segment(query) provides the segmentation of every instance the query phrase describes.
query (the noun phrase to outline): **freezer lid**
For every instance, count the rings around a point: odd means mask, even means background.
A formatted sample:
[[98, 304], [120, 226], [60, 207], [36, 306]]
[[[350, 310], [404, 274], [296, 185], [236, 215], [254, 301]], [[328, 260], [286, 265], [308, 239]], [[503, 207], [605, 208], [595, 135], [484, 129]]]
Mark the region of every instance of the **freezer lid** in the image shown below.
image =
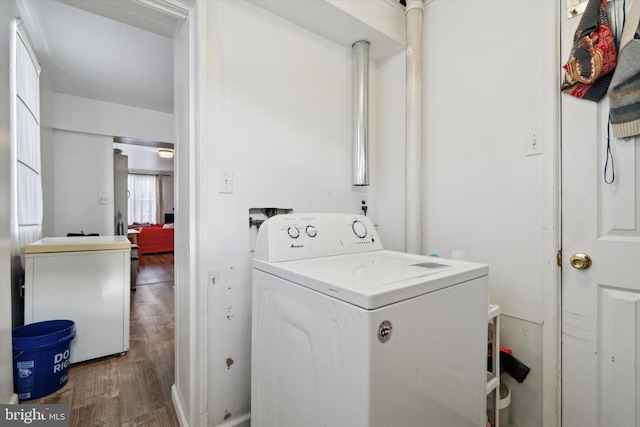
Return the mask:
[[368, 309], [373, 309], [428, 293], [481, 277], [488, 276], [488, 266], [484, 264], [383, 250], [371, 252], [275, 263], [268, 263], [254, 259], [254, 268], [266, 272], [341, 300]]
[[117, 250], [130, 249], [131, 244], [127, 237], [123, 236], [79, 236], [77, 237], [47, 237], [25, 246], [24, 250], [26, 254], [51, 253], [107, 250]]

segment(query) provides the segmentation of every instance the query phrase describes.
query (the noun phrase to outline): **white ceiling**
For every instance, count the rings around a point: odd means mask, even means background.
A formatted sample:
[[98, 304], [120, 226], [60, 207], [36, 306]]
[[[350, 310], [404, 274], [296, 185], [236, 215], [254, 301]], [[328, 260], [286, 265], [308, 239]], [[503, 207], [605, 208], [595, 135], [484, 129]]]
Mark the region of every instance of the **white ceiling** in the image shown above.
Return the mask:
[[160, 158], [158, 154], [159, 148], [139, 145], [134, 145], [123, 143], [114, 143], [114, 149], [118, 149], [122, 150], [122, 154], [128, 157], [128, 168], [130, 173], [143, 172], [155, 172], [153, 173], [164, 172], [171, 173], [174, 169], [173, 159]]
[[173, 44], [172, 35], [176, 25], [176, 19], [150, 10], [130, 0], [19, 0], [19, 5], [25, 27], [38, 59], [51, 81], [56, 92], [169, 113], [173, 113]]

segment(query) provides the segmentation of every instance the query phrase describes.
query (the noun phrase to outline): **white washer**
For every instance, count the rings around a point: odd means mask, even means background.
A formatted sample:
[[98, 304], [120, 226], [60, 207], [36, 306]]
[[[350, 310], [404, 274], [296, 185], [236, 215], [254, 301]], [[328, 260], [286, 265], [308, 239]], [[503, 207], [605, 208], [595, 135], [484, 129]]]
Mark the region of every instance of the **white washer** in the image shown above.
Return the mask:
[[486, 401], [488, 266], [481, 264], [384, 250], [374, 227], [367, 217], [347, 214], [276, 215], [261, 225], [257, 239], [253, 268], [253, 287], [251, 413], [252, 427], [426, 427], [486, 426]]

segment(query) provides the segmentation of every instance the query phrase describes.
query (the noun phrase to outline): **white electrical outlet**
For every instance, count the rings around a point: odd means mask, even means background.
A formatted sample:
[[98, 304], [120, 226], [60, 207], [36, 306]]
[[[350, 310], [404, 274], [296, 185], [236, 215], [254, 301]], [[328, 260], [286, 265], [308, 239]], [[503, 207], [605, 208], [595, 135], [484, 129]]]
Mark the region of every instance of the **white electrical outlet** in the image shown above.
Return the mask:
[[109, 201], [109, 200], [108, 196], [99, 196], [98, 199], [98, 204], [101, 205], [108, 205]]

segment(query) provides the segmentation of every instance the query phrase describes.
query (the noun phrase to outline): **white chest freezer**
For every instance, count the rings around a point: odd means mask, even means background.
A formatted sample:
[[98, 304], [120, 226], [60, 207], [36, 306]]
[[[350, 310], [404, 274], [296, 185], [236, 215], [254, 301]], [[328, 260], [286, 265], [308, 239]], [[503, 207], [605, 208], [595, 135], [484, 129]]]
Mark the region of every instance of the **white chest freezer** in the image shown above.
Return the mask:
[[486, 426], [487, 284], [488, 266], [481, 264], [384, 250], [373, 225], [366, 217], [340, 214], [294, 215], [274, 216], [260, 226], [253, 267], [252, 369], [251, 412], [253, 427], [329, 426], [334, 427], [405, 427]]
[[88, 236], [84, 237], [55, 237], [45, 238], [25, 247], [25, 324], [54, 319], [67, 319], [75, 322], [76, 336], [71, 345], [70, 362], [74, 363], [109, 355], [126, 352], [129, 348], [130, 302], [130, 241], [124, 236]]

